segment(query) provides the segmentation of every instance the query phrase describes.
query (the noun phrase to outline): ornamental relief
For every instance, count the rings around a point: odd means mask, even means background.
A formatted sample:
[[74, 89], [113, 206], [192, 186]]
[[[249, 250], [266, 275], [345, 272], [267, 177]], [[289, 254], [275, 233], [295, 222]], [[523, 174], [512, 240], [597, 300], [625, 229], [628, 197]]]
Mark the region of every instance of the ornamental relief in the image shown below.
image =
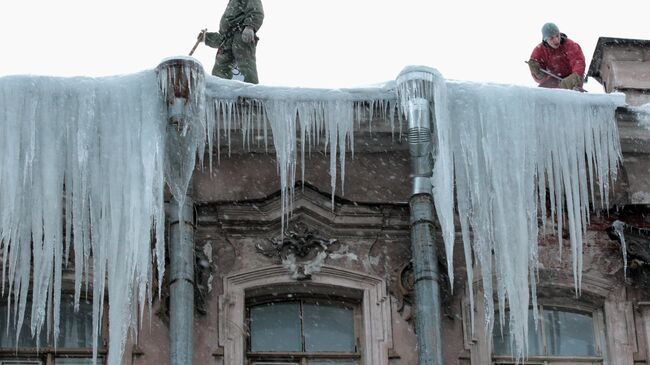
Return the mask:
[[284, 231], [282, 235], [264, 241], [255, 245], [259, 253], [267, 257], [277, 259], [289, 272], [294, 280], [309, 280], [312, 273], [318, 272], [324, 263], [328, 256], [338, 253], [341, 247], [336, 239], [324, 237], [317, 231], [308, 227], [307, 225], [301, 222], [292, 222]]

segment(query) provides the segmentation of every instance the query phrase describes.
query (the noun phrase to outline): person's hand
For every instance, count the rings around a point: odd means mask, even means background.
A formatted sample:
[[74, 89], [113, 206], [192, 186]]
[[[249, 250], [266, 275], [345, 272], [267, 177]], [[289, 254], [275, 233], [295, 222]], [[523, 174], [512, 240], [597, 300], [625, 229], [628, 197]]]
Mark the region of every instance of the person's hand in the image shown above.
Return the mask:
[[255, 34], [253, 28], [250, 26], [246, 26], [242, 32], [242, 39], [244, 43], [252, 43], [254, 40]]
[[581, 76], [575, 73], [572, 73], [572, 74], [566, 77], [560, 82], [559, 87], [564, 89], [568, 89], [570, 90], [575, 88], [580, 85], [581, 77]]
[[530, 59], [528, 62], [529, 67], [531, 71], [537, 80], [541, 80], [542, 79], [546, 76], [541, 70], [539, 63], [535, 60]]

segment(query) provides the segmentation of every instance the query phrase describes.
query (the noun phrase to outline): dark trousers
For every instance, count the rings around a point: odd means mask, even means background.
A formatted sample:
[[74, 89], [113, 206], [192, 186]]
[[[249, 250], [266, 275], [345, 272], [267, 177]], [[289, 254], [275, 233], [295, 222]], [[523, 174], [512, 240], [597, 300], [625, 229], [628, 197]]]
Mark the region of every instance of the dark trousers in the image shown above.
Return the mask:
[[252, 43], [243, 43], [240, 31], [235, 34], [229, 47], [220, 48], [215, 60], [215, 64], [212, 70], [212, 75], [227, 79], [232, 79], [232, 66], [235, 65], [237, 69], [241, 72], [244, 77], [244, 81], [250, 83], [255, 84], [259, 84], [256, 63], [256, 49], [257, 39]]

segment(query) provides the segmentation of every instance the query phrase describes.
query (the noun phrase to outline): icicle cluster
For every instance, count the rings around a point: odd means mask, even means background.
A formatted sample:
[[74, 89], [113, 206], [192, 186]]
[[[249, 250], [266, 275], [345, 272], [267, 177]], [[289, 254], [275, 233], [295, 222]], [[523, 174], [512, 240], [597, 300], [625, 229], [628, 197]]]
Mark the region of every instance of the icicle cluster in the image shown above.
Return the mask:
[[[202, 158], [206, 136], [211, 157], [215, 137], [217, 151], [223, 139], [230, 146], [232, 130], [240, 128], [244, 148], [261, 141], [267, 146], [267, 121], [271, 128], [280, 177], [283, 217], [290, 211], [299, 153], [304, 174], [306, 150], [323, 143], [330, 156], [332, 200], [336, 189], [337, 175], [344, 182], [346, 152], [354, 152], [353, 135], [354, 123], [377, 116], [390, 122], [393, 130], [398, 91], [402, 106], [412, 98], [427, 98], [436, 118], [432, 191], [445, 242], [450, 275], [453, 279], [454, 211], [457, 206], [470, 286], [476, 258], [486, 300], [486, 328], [491, 331], [494, 311], [493, 292], [497, 293], [500, 316], [504, 316], [506, 304], [517, 358], [525, 356], [528, 306], [535, 298], [539, 221], [551, 223], [549, 229], [561, 232], [568, 222], [576, 290], [580, 288], [582, 265], [582, 241], [589, 218], [590, 199], [606, 207], [610, 182], [614, 180], [621, 153], [613, 110], [623, 103], [621, 96], [579, 94], [574, 92], [510, 86], [446, 82], [436, 70], [409, 67], [395, 85], [364, 89], [330, 90], [272, 88], [210, 78], [204, 87], [202, 70], [189, 66], [177, 73], [160, 67], [158, 79], [154, 72], [105, 79], [16, 77], [0, 78], [0, 247], [2, 254], [3, 287], [16, 311], [17, 329], [22, 323], [25, 310], [31, 310], [32, 332], [37, 335], [51, 312], [55, 337], [58, 329], [62, 267], [73, 252], [75, 267], [75, 300], [78, 304], [84, 276], [93, 283], [95, 343], [98, 335], [105, 289], [110, 297], [109, 364], [120, 364], [128, 329], [138, 321], [135, 304], [150, 303], [152, 274], [150, 243], [154, 237], [160, 280], [164, 271], [164, 239], [163, 187], [165, 179], [177, 201], [182, 204], [194, 167], [195, 156]], [[163, 104], [186, 118], [171, 134]], [[185, 82], [191, 91], [187, 100], [167, 86]], [[25, 309], [32, 275], [33, 307]]]
[[[454, 208], [457, 207], [467, 266], [471, 269], [476, 257], [486, 300], [486, 330], [492, 331], [494, 307], [493, 292], [497, 293], [500, 315], [504, 316], [508, 305], [510, 328], [518, 360], [524, 356], [527, 346], [528, 307], [536, 304], [537, 243], [539, 236], [538, 220], [545, 223], [549, 215], [553, 231], [562, 232], [568, 222], [576, 291], [580, 288], [582, 268], [582, 241], [589, 218], [590, 198], [600, 197], [600, 206], [606, 208], [610, 182], [615, 179], [620, 156], [620, 147], [614, 112], [624, 102], [620, 96], [578, 94], [574, 92], [510, 86], [446, 82], [437, 71], [424, 67], [408, 67], [398, 77], [396, 89], [403, 112], [412, 98], [424, 98], [430, 101], [436, 119], [432, 192], [446, 247], [450, 280], [453, 280]], [[336, 142], [340, 148], [340, 157], [345, 155], [345, 141], [352, 138], [353, 98], [316, 90], [288, 90], [249, 86], [238, 83], [219, 83], [210, 81], [208, 94], [214, 99], [214, 109], [207, 118], [216, 124], [217, 138], [226, 138], [229, 143], [231, 130], [238, 123], [245, 146], [250, 142], [252, 127], [257, 128], [259, 139], [266, 140], [265, 119], [271, 125], [281, 181], [283, 212], [289, 211], [297, 158], [297, 133], [303, 142], [300, 156], [304, 156], [305, 141], [318, 143], [320, 131], [324, 131], [326, 144], [330, 144], [330, 168], [332, 193], [336, 183]], [[246, 98], [250, 105], [243, 107], [237, 96]], [[474, 281], [472, 269], [467, 271], [469, 285]], [[547, 197], [550, 202], [550, 213], [545, 210]], [[469, 292], [473, 308], [473, 290]], [[341, 176], [345, 167], [341, 159]]]
[[[579, 293], [582, 274], [582, 243], [589, 220], [590, 198], [595, 206], [606, 209], [610, 184], [615, 178], [621, 154], [615, 115], [615, 108], [623, 103], [622, 98], [608, 95], [587, 95], [569, 91], [482, 84], [457, 83], [449, 82], [447, 86], [448, 94], [442, 105], [448, 104], [450, 123], [437, 127], [449, 130], [440, 132], [451, 137], [447, 146], [441, 145], [440, 150], [449, 149], [453, 159], [457, 206], [468, 271], [473, 267], [473, 257], [477, 260], [485, 301], [486, 329], [491, 332], [493, 322], [493, 292], [497, 293], [499, 312], [502, 324], [508, 306], [510, 330], [517, 360], [525, 357], [527, 345], [528, 309], [531, 304], [536, 307], [536, 281], [538, 253], [539, 221], [543, 232], [548, 228], [557, 231], [560, 249], [563, 245], [561, 232], [565, 229], [569, 231], [575, 289]], [[454, 194], [449, 185], [444, 185], [444, 196]], [[445, 240], [453, 236], [453, 231], [445, 231]], [[546, 227], [547, 216], [552, 227]], [[551, 204], [547, 212], [547, 198]]]
[[[128, 329], [137, 321], [134, 306], [139, 303], [141, 312], [146, 301], [150, 303], [152, 274], [151, 249], [152, 235], [162, 247], [164, 230], [163, 191], [163, 105], [155, 72], [149, 71], [129, 76], [97, 79], [34, 77], [21, 76], [0, 78], [0, 220], [0, 238], [2, 254], [3, 295], [7, 295], [15, 323], [8, 324], [20, 331], [26, 309], [31, 312], [31, 332], [38, 338], [45, 322], [52, 323], [55, 346], [58, 335], [62, 271], [69, 261], [74, 261], [75, 281], [75, 307], [79, 302], [83, 282], [92, 283], [94, 338], [93, 356], [97, 356], [97, 342], [103, 310], [105, 291], [109, 297], [109, 335], [111, 342], [107, 363], [120, 364]], [[26, 308], [31, 275], [31, 306]]]
[[[290, 213], [299, 154], [303, 182], [305, 167], [305, 154], [314, 146], [324, 143], [326, 153], [330, 154], [330, 172], [333, 210], [337, 178], [337, 162], [340, 169], [341, 193], [343, 195], [345, 174], [345, 158], [348, 150], [354, 155], [353, 133], [355, 121], [360, 124], [362, 119], [367, 118], [371, 122], [376, 112], [380, 118], [390, 120], [391, 130], [395, 130], [395, 96], [391, 89], [385, 87], [339, 90], [302, 89], [256, 86], [242, 83], [211, 79], [207, 85], [208, 99], [212, 97], [212, 103], [207, 109], [208, 130], [213, 132], [219, 151], [221, 140], [225, 139], [230, 148], [232, 130], [236, 128], [241, 129], [243, 148], [251, 147], [251, 140], [264, 141], [264, 147], [268, 148], [267, 139], [268, 135], [267, 121], [271, 128], [280, 178], [282, 207], [282, 226], [284, 227], [286, 215]], [[211, 151], [214, 142], [210, 142], [209, 150]]]

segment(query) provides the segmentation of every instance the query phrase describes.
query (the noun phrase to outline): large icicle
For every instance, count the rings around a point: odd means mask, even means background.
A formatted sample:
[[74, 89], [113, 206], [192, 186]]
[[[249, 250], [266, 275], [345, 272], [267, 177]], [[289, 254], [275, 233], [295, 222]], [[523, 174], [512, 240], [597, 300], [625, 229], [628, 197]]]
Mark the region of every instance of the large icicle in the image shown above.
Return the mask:
[[[623, 103], [621, 96], [579, 94], [575, 92], [499, 85], [460, 83], [449, 82], [447, 99], [434, 100], [441, 105], [449, 104], [450, 123], [446, 126], [438, 125], [439, 133], [450, 133], [449, 146], [441, 145], [438, 150], [453, 150], [458, 207], [463, 240], [468, 260], [473, 256], [467, 250], [471, 248], [479, 266], [485, 300], [486, 329], [491, 332], [493, 323], [493, 279], [496, 286], [500, 316], [504, 316], [507, 302], [510, 330], [517, 360], [526, 356], [529, 305], [536, 302], [535, 293], [537, 263], [538, 212], [545, 212], [545, 198], [548, 187], [552, 216], [561, 234], [563, 222], [568, 221], [576, 291], [580, 290], [582, 267], [582, 243], [589, 217], [589, 197], [594, 195], [594, 183], [598, 183], [598, 193], [602, 198], [600, 207], [606, 207], [610, 182], [615, 179], [620, 155], [620, 149], [614, 110]], [[445, 241], [453, 237], [453, 228], [443, 226]], [[436, 200], [436, 206], [451, 204], [445, 196], [444, 201]]]
[[[163, 144], [162, 101], [155, 72], [148, 71], [128, 76], [96, 79], [84, 78], [59, 78], [19, 76], [0, 78], [0, 229], [4, 279], [8, 281], [8, 298], [18, 312], [16, 328], [20, 329], [24, 310], [32, 310], [32, 335], [38, 335], [48, 313], [53, 313], [54, 333], [58, 333], [62, 262], [67, 255], [67, 243], [73, 242], [75, 270], [75, 305], [77, 309], [83, 276], [93, 279], [94, 356], [101, 321], [105, 287], [110, 301], [109, 346], [108, 364], [120, 364], [128, 329], [135, 321], [132, 308], [136, 302], [143, 302], [151, 284], [151, 234], [155, 230], [159, 245], [163, 243], [163, 177]], [[33, 279], [32, 308], [25, 309], [31, 271]], [[65, 209], [65, 234], [62, 213]]]
[[625, 223], [619, 220], [613, 221], [612, 227], [614, 228], [614, 232], [618, 237], [620, 241], [621, 247], [621, 253], [623, 258], [624, 264], [624, 278], [627, 279], [628, 258], [627, 253], [627, 245], [625, 239], [624, 229], [625, 227]]
[[[206, 138], [206, 131], [209, 127], [206, 123], [204, 106], [205, 102], [204, 73], [202, 69], [196, 70], [191, 66], [200, 67], [198, 63], [194, 65], [194, 59], [186, 57], [187, 61], [182, 68], [163, 67], [165, 59], [158, 68], [160, 87], [162, 91], [162, 96], [169, 106], [169, 117], [175, 124], [167, 127], [178, 128], [174, 133], [167, 133], [166, 138], [165, 178], [172, 194], [176, 200], [182, 204], [194, 170], [196, 159], [203, 160]], [[166, 62], [181, 62], [183, 58], [175, 57]], [[186, 85], [190, 95], [178, 95], [184, 92]], [[168, 90], [171, 84], [175, 90]]]
[[282, 223], [280, 227], [285, 228], [285, 213], [289, 211], [293, 195], [293, 182], [295, 178], [296, 166], [296, 119], [297, 107], [295, 102], [291, 103], [283, 101], [271, 101], [266, 104], [266, 111], [271, 116], [269, 119], [272, 130], [274, 143], [276, 150], [277, 165], [280, 178], [281, 190], [281, 206], [282, 212], [281, 219]]

